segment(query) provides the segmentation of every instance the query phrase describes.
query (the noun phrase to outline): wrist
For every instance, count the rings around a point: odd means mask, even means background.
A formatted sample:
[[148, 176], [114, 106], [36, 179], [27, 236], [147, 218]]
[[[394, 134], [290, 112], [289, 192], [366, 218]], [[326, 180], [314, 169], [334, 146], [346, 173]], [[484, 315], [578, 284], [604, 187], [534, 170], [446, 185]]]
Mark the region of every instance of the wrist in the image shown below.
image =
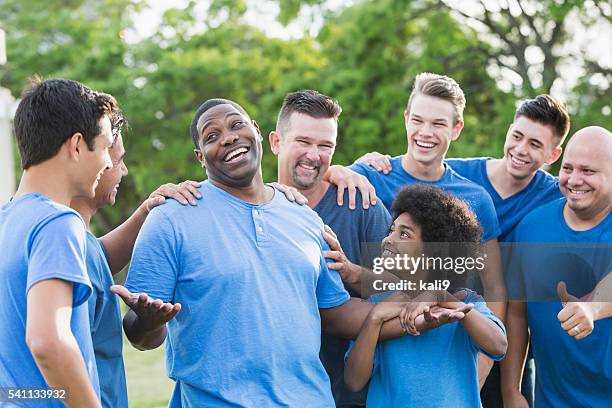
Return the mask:
[[375, 306], [370, 312], [368, 316], [368, 322], [375, 325], [380, 325], [381, 327], [385, 320], [383, 314], [379, 312], [379, 309]]

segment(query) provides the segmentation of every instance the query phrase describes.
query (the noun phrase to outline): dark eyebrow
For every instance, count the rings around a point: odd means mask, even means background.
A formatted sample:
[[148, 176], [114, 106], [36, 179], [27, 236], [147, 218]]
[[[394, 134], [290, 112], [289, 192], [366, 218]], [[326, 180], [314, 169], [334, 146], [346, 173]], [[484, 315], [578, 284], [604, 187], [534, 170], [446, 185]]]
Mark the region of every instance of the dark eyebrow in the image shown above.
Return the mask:
[[[226, 119], [231, 116], [240, 116], [242, 119], [242, 115], [238, 112], [232, 111], [234, 112], [227, 112], [229, 113], [225, 114], [224, 119]], [[201, 130], [200, 135], [201, 136], [209, 125], [211, 124], [211, 120], [207, 120], [203, 125]]]
[[399, 224], [399, 227], [402, 228], [406, 229], [412, 232], [413, 233], [415, 233], [415, 230], [411, 227], [405, 224]]
[[513, 130], [513, 134], [517, 134], [521, 136], [524, 136], [524, 134], [518, 130]]

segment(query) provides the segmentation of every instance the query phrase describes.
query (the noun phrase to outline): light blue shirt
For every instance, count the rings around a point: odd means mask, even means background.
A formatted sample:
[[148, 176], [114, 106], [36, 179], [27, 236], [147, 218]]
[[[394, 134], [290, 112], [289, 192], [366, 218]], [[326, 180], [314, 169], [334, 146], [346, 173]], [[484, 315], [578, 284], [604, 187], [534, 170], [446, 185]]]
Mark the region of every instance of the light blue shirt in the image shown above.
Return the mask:
[[[54, 202], [42, 194], [29, 194], [3, 204], [0, 208], [0, 246], [2, 253], [0, 257], [0, 330], [2, 337], [0, 344], [0, 387], [37, 388], [49, 388], [46, 383], [26, 343], [27, 293], [34, 284], [51, 279], [61, 279], [73, 284], [73, 307], [71, 319], [71, 330], [80, 348], [94, 390], [99, 394], [98, 378], [89, 327], [88, 309], [86, 301], [92, 291], [85, 267], [85, 226], [80, 216], [70, 208]], [[63, 403], [50, 402], [44, 406], [63, 407]]]
[[197, 407], [260, 406], [292, 406], [329, 407], [334, 405], [328, 378], [319, 359], [321, 328], [319, 309], [339, 306], [349, 299], [338, 274], [328, 270], [321, 252], [327, 248], [322, 237], [323, 223], [310, 208], [289, 202], [282, 194], [277, 194], [267, 203], [256, 205], [242, 201], [206, 181], [199, 188], [203, 198], [194, 206], [183, 206], [173, 200], [153, 209], [142, 228], [136, 243], [126, 286], [133, 292], [145, 292], [154, 298], [181, 303], [182, 311], [168, 324], [167, 365], [169, 376], [176, 381], [179, 391], [174, 393], [171, 405], [178, 405], [178, 396], [183, 406]]
[[533, 353], [536, 365], [535, 407], [612, 407], [612, 318], [606, 318], [595, 322], [593, 333], [583, 339], [577, 341], [563, 330], [557, 317], [562, 308], [557, 292], [557, 282], [564, 281], [570, 294], [581, 297], [593, 290], [596, 284], [612, 270], [612, 212], [592, 230], [574, 231], [567, 224], [563, 215], [563, 208], [567, 200], [563, 198], [538, 208], [525, 217], [515, 230], [517, 243], [513, 253], [512, 274], [513, 280], [509, 286], [510, 297], [528, 299], [527, 310]]
[[[480, 406], [480, 399], [477, 368], [477, 354], [482, 351], [457, 321], [423, 333], [418, 336], [406, 336], [378, 343], [375, 351], [373, 371], [368, 390], [367, 408], [379, 407], [384, 408], [391, 407], [472, 408]], [[465, 289], [469, 292], [464, 302], [474, 304], [474, 309], [497, 324], [505, 336], [504, 324], [488, 309], [482, 297], [475, 292]], [[392, 293], [388, 292], [370, 297], [373, 303], [378, 303]], [[498, 362], [504, 356], [495, 356], [484, 353]]]
[[366, 177], [374, 187], [377, 195], [392, 214], [391, 206], [398, 192], [404, 187], [418, 183], [437, 187], [444, 190], [467, 203], [476, 216], [483, 229], [482, 241], [488, 241], [499, 236], [501, 232], [492, 200], [488, 193], [480, 186], [455, 172], [450, 166], [446, 166], [446, 170], [441, 179], [434, 181], [423, 181], [412, 176], [404, 169], [401, 163], [402, 156], [398, 156], [391, 159], [392, 170], [386, 175], [364, 164], [359, 163], [352, 165], [350, 169]]
[[118, 297], [108, 290], [114, 282], [105, 251], [102, 245], [94, 235], [87, 232], [86, 267], [94, 291], [88, 300], [89, 317], [91, 333], [100, 382], [101, 399], [103, 407], [119, 408], [128, 406], [126, 381], [124, 364], [122, 356], [122, 329], [121, 312]]
[[520, 191], [506, 198], [501, 197], [490, 181], [486, 169], [486, 162], [492, 158], [486, 157], [480, 158], [450, 159], [444, 160], [451, 168], [462, 176], [483, 187], [489, 194], [492, 199], [497, 215], [501, 230], [501, 235], [497, 238], [501, 242], [511, 242], [513, 238], [513, 231], [522, 219], [530, 212], [536, 208], [562, 197], [557, 178], [543, 170], [539, 169], [527, 186]]

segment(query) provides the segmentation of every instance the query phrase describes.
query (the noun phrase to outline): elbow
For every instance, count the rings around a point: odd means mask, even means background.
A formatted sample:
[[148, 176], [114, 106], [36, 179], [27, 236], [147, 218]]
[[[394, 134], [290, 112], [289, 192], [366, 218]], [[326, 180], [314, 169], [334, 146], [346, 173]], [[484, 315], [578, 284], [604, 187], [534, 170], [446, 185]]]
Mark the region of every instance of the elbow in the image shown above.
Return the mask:
[[492, 340], [490, 347], [487, 351], [490, 355], [498, 357], [502, 357], [506, 354], [508, 346], [507, 337], [503, 334]]
[[49, 366], [53, 366], [58, 357], [60, 356], [62, 347], [61, 340], [54, 336], [37, 333], [28, 332], [26, 335], [26, 343], [33, 357], [39, 366], [47, 367]]
[[346, 370], [344, 376], [344, 381], [346, 385], [348, 390], [352, 392], [358, 392], [363, 389], [363, 388], [366, 384], [359, 380], [350, 375], [347, 375]]

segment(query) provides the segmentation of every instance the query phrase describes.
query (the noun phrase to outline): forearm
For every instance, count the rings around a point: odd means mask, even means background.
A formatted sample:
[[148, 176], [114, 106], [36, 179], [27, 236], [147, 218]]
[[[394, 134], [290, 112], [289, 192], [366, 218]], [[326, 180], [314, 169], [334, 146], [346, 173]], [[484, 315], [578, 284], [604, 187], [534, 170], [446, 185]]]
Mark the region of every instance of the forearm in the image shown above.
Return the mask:
[[505, 359], [500, 362], [502, 394], [510, 395], [511, 393], [520, 391], [523, 370], [527, 351], [528, 341], [528, 328], [526, 316], [526, 305], [522, 302], [517, 302], [513, 301], [509, 303], [506, 326], [509, 342], [507, 353]]
[[371, 377], [374, 361], [374, 356], [381, 328], [383, 322], [372, 318], [370, 313], [367, 318], [345, 363], [344, 380], [347, 386], [351, 391], [356, 392], [362, 389], [367, 383]]
[[123, 319], [123, 327], [127, 338], [134, 347], [140, 350], [149, 350], [157, 348], [164, 343], [166, 337], [167, 329], [165, 324], [153, 328], [149, 328], [136, 313], [131, 310], [128, 310]]
[[484, 291], [484, 297], [490, 310], [505, 324], [506, 313], [507, 293], [504, 281], [501, 264], [501, 257], [498, 243], [495, 238], [485, 243], [486, 256], [485, 267], [480, 275]]
[[[323, 331], [329, 334], [346, 339], [356, 339], [368, 315], [374, 306], [371, 302], [355, 298], [351, 298], [350, 300], [341, 306], [329, 309], [320, 309]], [[385, 340], [402, 336], [407, 334], [400, 325], [399, 318], [394, 318], [384, 323], [380, 332], [380, 339]], [[433, 323], [426, 323], [422, 315], [416, 319], [417, 329], [422, 332], [437, 326]]]
[[599, 320], [610, 317], [612, 316], [612, 273], [609, 273], [604, 279], [599, 282], [589, 297], [589, 301], [591, 302], [594, 310], [594, 320]]
[[119, 226], [102, 237], [100, 239], [105, 249], [107, 255], [110, 268], [113, 275], [118, 273], [129, 263], [137, 236], [148, 214], [146, 207], [143, 203], [126, 221]]
[[506, 353], [508, 344], [507, 339], [500, 327], [493, 321], [476, 310], [473, 310], [460, 320], [459, 324], [463, 327], [474, 342], [482, 351], [494, 356], [501, 356]]
[[71, 335], [52, 341], [48, 339], [30, 339], [29, 344], [34, 359], [48, 385], [52, 388], [66, 391], [66, 397], [65, 404], [69, 407], [99, 407], [100, 403], [92, 385], [86, 369], [85, 363], [75, 338]]

